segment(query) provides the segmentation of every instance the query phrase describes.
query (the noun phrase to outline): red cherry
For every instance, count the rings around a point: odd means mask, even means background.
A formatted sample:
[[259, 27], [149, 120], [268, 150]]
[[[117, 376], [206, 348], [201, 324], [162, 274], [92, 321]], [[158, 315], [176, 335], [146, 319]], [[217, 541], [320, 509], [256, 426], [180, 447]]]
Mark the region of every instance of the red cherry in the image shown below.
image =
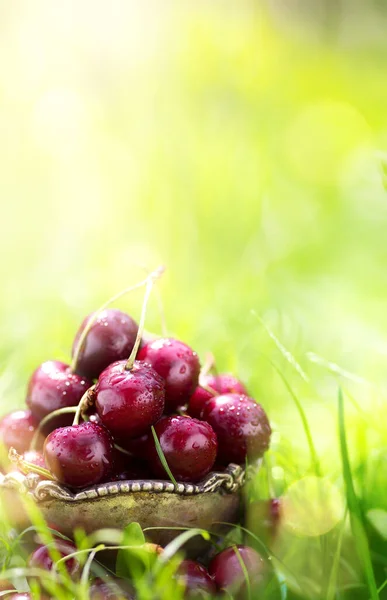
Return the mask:
[[89, 590], [89, 600], [135, 600], [135, 594], [131, 585], [125, 580], [115, 577], [109, 577], [105, 582], [103, 579], [97, 578], [91, 582]]
[[112, 481], [121, 481], [141, 479], [145, 479], [149, 478], [149, 467], [144, 461], [124, 453], [115, 448], [114, 451], [114, 468], [109, 480]]
[[[71, 372], [69, 365], [59, 361], [47, 361], [38, 367], [33, 374], [29, 382], [27, 394], [26, 402], [32, 413], [35, 418], [40, 421], [50, 413], [55, 410], [66, 407], [77, 406], [81, 398], [87, 389], [92, 385], [92, 381]], [[56, 417], [49, 421], [44, 428], [45, 433], [49, 433], [59, 427], [70, 425], [73, 419], [73, 415], [64, 414]]]
[[246, 589], [246, 578], [241, 563], [242, 559], [248, 574], [250, 584], [253, 588], [263, 583], [267, 575], [268, 569], [267, 564], [260, 554], [250, 547], [241, 545], [227, 548], [215, 556], [210, 563], [209, 568], [209, 573], [214, 580], [218, 590], [226, 590], [232, 594], [236, 594], [242, 592]]
[[105, 369], [101, 374], [95, 387], [96, 407], [101, 421], [117, 440], [124, 440], [141, 436], [148, 431], [151, 425], [157, 422], [164, 411], [165, 385], [163, 380], [151, 366], [136, 360], [131, 369], [126, 369], [126, 361], [118, 361]]
[[[217, 448], [217, 441], [216, 436], [212, 428], [208, 423], [187, 417], [181, 416], [163, 417], [154, 427], [167, 462], [173, 475], [177, 480], [193, 482], [198, 481], [210, 472], [216, 458]], [[153, 436], [149, 448], [149, 462], [152, 470], [156, 476], [165, 479], [167, 475], [158, 457]]]
[[188, 409], [188, 413], [195, 418], [201, 418], [202, 411], [206, 403], [215, 395], [222, 395], [228, 393], [235, 393], [247, 395], [247, 391], [243, 383], [236, 378], [231, 374], [228, 373], [218, 374], [219, 375], [208, 374], [201, 377], [201, 383], [215, 392], [214, 394], [199, 385], [196, 389], [189, 402]]
[[193, 560], [183, 560], [176, 571], [175, 578], [185, 584], [185, 593], [184, 597], [190, 600], [194, 600], [207, 597], [208, 596], [214, 596], [216, 593], [216, 587], [206, 568], [198, 562]]
[[47, 437], [44, 447], [44, 458], [50, 471], [60, 483], [76, 488], [94, 485], [107, 478], [113, 469], [113, 446], [111, 437], [106, 429], [94, 423], [87, 422], [82, 424], [56, 429]]
[[117, 440], [117, 444], [129, 452], [132, 456], [141, 460], [146, 460], [149, 447], [149, 440], [153, 439], [151, 430], [143, 434], [142, 436], [130, 439], [121, 439]]
[[[31, 554], [27, 562], [28, 567], [41, 569], [47, 571], [52, 571], [54, 564], [54, 562], [51, 556], [52, 546], [41, 545]], [[71, 543], [64, 540], [56, 540], [54, 544], [55, 549], [61, 558], [73, 553], [77, 551], [77, 548]], [[76, 556], [64, 561], [64, 564], [69, 574], [73, 578], [78, 578], [81, 572], [81, 566]]]
[[197, 354], [188, 346], [182, 342], [171, 338], [160, 338], [144, 346], [138, 353], [138, 359], [149, 363], [165, 381], [165, 403], [167, 412], [173, 412], [178, 407], [188, 402], [198, 383], [200, 368], [200, 364]]
[[0, 441], [8, 448], [14, 447], [18, 453], [21, 454], [29, 449], [33, 437], [38, 424], [35, 418], [34, 418], [29, 410], [20, 410], [9, 413], [0, 420]]
[[[98, 316], [95, 322], [92, 324], [78, 355], [75, 368], [76, 372], [90, 379], [96, 379], [105, 368], [114, 362], [128, 358], [134, 345], [138, 329], [137, 323], [127, 314], [117, 309], [104, 309]], [[93, 315], [93, 313], [84, 319], [76, 335], [73, 346], [73, 356], [77, 349], [80, 336], [87, 325], [89, 320]]]
[[247, 456], [253, 460], [262, 456], [269, 446], [271, 431], [270, 425], [265, 412], [262, 407], [251, 398], [247, 396], [235, 394], [226, 394], [220, 396], [216, 396], [209, 400], [203, 409], [202, 416], [213, 428], [218, 438], [218, 460], [225, 465], [231, 462], [243, 464]]
[[32, 450], [25, 452], [23, 455], [23, 460], [37, 466], [42, 468], [47, 469], [47, 467], [42, 452], [37, 451], [33, 450]]

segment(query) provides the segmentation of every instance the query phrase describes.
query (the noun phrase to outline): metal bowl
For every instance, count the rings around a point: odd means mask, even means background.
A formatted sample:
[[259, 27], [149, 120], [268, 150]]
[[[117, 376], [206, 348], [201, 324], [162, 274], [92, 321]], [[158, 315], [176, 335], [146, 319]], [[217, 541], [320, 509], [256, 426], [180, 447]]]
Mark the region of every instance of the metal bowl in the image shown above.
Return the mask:
[[[33, 497], [48, 522], [70, 538], [75, 528], [80, 527], [90, 533], [102, 528], [113, 528], [122, 529], [132, 522], [138, 522], [143, 529], [157, 527], [169, 528], [150, 530], [147, 535], [151, 541], [164, 546], [181, 532], [177, 528], [199, 527], [221, 535], [227, 528], [220, 522], [237, 523], [240, 511], [240, 493], [246, 478], [246, 470], [239, 465], [230, 464], [223, 472], [210, 472], [200, 483], [178, 483], [176, 489], [172, 482], [159, 480], [132, 480], [99, 484], [75, 493], [54, 481], [42, 480], [36, 475], [31, 473], [25, 476], [18, 472], [12, 472], [0, 477], [0, 489], [27, 494]], [[204, 543], [198, 540], [192, 553], [200, 552]]]

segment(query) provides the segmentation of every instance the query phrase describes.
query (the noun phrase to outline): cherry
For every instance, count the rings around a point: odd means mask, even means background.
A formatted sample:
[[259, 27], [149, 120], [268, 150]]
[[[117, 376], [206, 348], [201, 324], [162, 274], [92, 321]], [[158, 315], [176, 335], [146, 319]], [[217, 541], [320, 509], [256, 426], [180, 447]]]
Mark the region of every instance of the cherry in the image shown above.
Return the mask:
[[202, 411], [202, 418], [212, 425], [218, 439], [218, 461], [224, 464], [232, 462], [243, 464], [247, 456], [253, 460], [262, 456], [269, 446], [271, 431], [269, 422], [263, 408], [250, 397], [237, 394], [226, 394], [214, 397], [207, 402]]
[[[27, 566], [30, 568], [38, 568], [47, 571], [52, 571], [54, 564], [52, 557], [52, 550], [53, 546], [60, 557], [65, 557], [73, 553], [78, 549], [70, 542], [63, 540], [56, 540], [52, 546], [42, 545], [37, 548], [30, 556], [27, 562]], [[64, 561], [64, 564], [71, 578], [79, 578], [81, 571], [81, 566], [76, 556]]]
[[150, 430], [139, 437], [130, 439], [121, 439], [117, 440], [118, 445], [128, 451], [132, 456], [141, 460], [146, 459], [149, 447], [149, 440], [152, 439], [153, 441], [152, 433]]
[[198, 383], [200, 368], [200, 364], [197, 354], [188, 346], [182, 342], [171, 338], [161, 338], [153, 341], [143, 347], [138, 354], [138, 360], [142, 360], [150, 364], [165, 381], [165, 403], [167, 412], [172, 412], [178, 407], [187, 403], [190, 397], [193, 393]]
[[[71, 371], [69, 365], [59, 361], [47, 361], [38, 367], [33, 374], [29, 382], [27, 394], [26, 402], [32, 413], [35, 418], [40, 421], [50, 413], [55, 410], [66, 407], [76, 406], [87, 389], [92, 385], [91, 381]], [[73, 415], [64, 414], [56, 417], [49, 421], [43, 429], [47, 434], [59, 427], [70, 425], [73, 419]]]
[[105, 368], [114, 362], [124, 359], [128, 357], [134, 345], [138, 329], [137, 323], [127, 314], [117, 309], [105, 309], [99, 313], [94, 323], [92, 323], [84, 341], [78, 353], [78, 346], [80, 338], [90, 319], [95, 314], [93, 313], [85, 318], [78, 331], [75, 338], [72, 352], [74, 356], [77, 352], [76, 360], [75, 371], [81, 375], [90, 379], [96, 379]]
[[125, 580], [115, 577], [110, 577], [105, 582], [102, 578], [97, 578], [92, 581], [89, 590], [89, 600], [135, 600], [135, 595], [132, 586]]
[[[217, 375], [211, 374], [204, 375], [200, 377], [200, 381], [201, 385], [198, 386], [190, 399], [188, 407], [188, 414], [196, 418], [201, 418], [202, 411], [206, 403], [215, 395], [222, 395], [228, 393], [235, 393], [247, 395], [247, 391], [243, 383], [231, 374], [227, 373]], [[214, 390], [213, 394], [210, 390]]]
[[32, 464], [42, 468], [47, 469], [47, 467], [42, 452], [37, 451], [33, 450], [31, 450], [24, 453], [22, 458], [25, 461]]
[[5, 415], [0, 422], [0, 439], [7, 448], [13, 447], [17, 452], [21, 454], [29, 449], [33, 437], [38, 424], [36, 420], [32, 415], [30, 410], [18, 410]]
[[[170, 470], [177, 480], [194, 482], [198, 481], [210, 472], [216, 458], [217, 450], [217, 439], [213, 429], [209, 424], [189, 417], [179, 416], [171, 416], [162, 418], [154, 427]], [[153, 436], [149, 448], [149, 460], [151, 468], [155, 475], [164, 479], [166, 478], [166, 473], [158, 457]]]
[[282, 502], [280, 498], [274, 498], [267, 500], [261, 500], [253, 502], [248, 505], [247, 516], [247, 527], [267, 545], [271, 545], [277, 534], [281, 520]]
[[164, 410], [165, 388], [164, 381], [151, 366], [139, 361], [135, 361], [128, 370], [126, 361], [118, 361], [105, 369], [101, 374], [95, 387], [96, 408], [102, 423], [112, 434], [118, 440], [124, 440], [141, 436], [148, 431], [151, 425], [157, 422]]
[[110, 477], [110, 481], [122, 481], [140, 479], [147, 479], [149, 476], [149, 467], [145, 462], [122, 452], [115, 448], [114, 457], [114, 469], [112, 474]]
[[107, 430], [97, 424], [89, 422], [85, 422], [80, 424], [56, 429], [47, 438], [44, 445], [44, 457], [48, 468], [60, 483], [77, 488], [96, 484], [108, 477], [113, 467], [113, 446], [111, 438]]
[[239, 593], [246, 589], [246, 580], [244, 571], [241, 564], [242, 559], [249, 578], [250, 586], [255, 587], [263, 583], [266, 577], [268, 570], [267, 564], [260, 554], [253, 549], [247, 546], [240, 545], [227, 548], [215, 556], [211, 561], [209, 565], [209, 573], [219, 590], [225, 590], [233, 594]]
[[185, 597], [191, 600], [208, 597], [209, 595], [214, 596], [216, 592], [216, 587], [206, 568], [198, 562], [193, 560], [183, 560], [176, 571], [175, 578], [185, 584]]

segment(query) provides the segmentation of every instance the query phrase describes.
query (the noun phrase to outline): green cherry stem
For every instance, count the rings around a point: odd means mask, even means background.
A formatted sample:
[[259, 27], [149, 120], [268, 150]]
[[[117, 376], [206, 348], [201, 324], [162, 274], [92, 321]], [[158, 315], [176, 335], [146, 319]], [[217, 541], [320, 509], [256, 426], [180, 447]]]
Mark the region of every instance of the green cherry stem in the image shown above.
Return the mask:
[[13, 448], [10, 448], [9, 453], [9, 459], [12, 463], [16, 464], [19, 469], [25, 474], [32, 473], [38, 474], [48, 480], [55, 481], [55, 479], [51, 473], [46, 469], [24, 460], [22, 456]]
[[51, 421], [55, 417], [66, 414], [73, 414], [77, 412], [77, 407], [76, 406], [72, 407], [64, 407], [60, 409], [53, 411], [44, 417], [38, 425], [31, 442], [30, 447], [31, 450], [36, 450], [39, 438], [45, 425]]
[[144, 297], [138, 329], [136, 339], [131, 353], [125, 367], [125, 370], [131, 370], [133, 366], [141, 341], [143, 334], [145, 322], [146, 312], [149, 299], [152, 289], [157, 279], [159, 279], [163, 273], [165, 268], [162, 266], [157, 269], [148, 275], [146, 283], [146, 289]]
[[83, 413], [93, 406], [95, 401], [95, 395], [94, 391], [95, 389], [95, 385], [93, 385], [84, 393], [76, 408], [75, 414], [73, 422], [73, 426], [75, 425], [79, 425], [80, 420]]

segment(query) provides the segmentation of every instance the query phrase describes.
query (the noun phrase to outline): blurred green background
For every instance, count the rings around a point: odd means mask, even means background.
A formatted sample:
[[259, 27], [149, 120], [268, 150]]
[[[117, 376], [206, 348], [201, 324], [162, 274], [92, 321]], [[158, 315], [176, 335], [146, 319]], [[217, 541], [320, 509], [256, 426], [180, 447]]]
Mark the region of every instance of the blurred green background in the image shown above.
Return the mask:
[[[371, 479], [363, 490], [366, 508], [387, 508], [383, 475], [377, 487], [369, 460], [384, 447], [387, 437], [378, 425], [384, 421], [387, 350], [387, 199], [383, 184], [383, 153], [387, 151], [386, 7], [383, 2], [322, 1], [222, 2], [61, 2], [21, 0], [0, 5], [0, 100], [1, 294], [2, 334], [0, 338], [2, 413], [23, 404], [26, 382], [32, 369], [47, 358], [68, 359], [73, 336], [82, 318], [113, 294], [143, 277], [142, 264], [152, 269], [162, 262], [168, 269], [160, 285], [169, 331], [192, 345], [203, 356], [213, 350], [220, 368], [235, 370], [267, 410], [276, 428], [273, 459], [279, 461], [274, 471], [278, 493], [308, 470], [309, 456], [297, 409], [268, 358], [286, 375], [301, 400], [310, 424], [324, 472], [335, 481], [341, 469], [337, 446], [337, 377], [309, 360], [311, 351], [354, 375], [340, 378], [359, 404], [347, 406], [353, 464], [370, 467]], [[260, 317], [308, 374], [302, 379], [261, 325]], [[119, 306], [138, 317], [142, 293], [120, 300]], [[156, 302], [149, 308], [148, 329], [161, 331]]]

